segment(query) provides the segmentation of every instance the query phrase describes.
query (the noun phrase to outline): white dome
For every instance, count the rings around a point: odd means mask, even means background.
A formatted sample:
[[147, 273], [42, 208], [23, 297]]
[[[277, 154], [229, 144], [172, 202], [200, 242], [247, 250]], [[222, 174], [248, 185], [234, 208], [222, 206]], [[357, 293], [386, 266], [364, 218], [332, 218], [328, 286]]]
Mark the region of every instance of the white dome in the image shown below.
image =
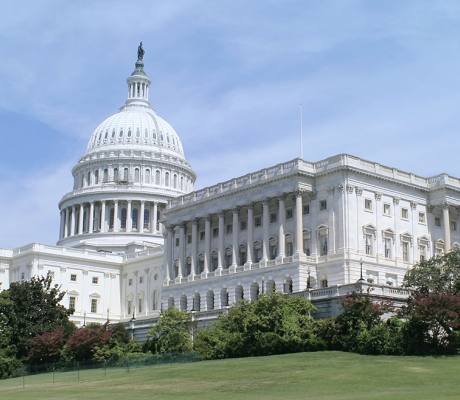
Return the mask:
[[90, 154], [96, 151], [136, 149], [148, 151], [156, 151], [178, 155], [184, 159], [183, 147], [177, 134], [171, 126], [164, 120], [157, 115], [154, 109], [149, 107], [129, 106], [124, 106], [118, 113], [108, 118], [99, 125], [94, 132], [91, 137], [88, 144], [86, 154]]

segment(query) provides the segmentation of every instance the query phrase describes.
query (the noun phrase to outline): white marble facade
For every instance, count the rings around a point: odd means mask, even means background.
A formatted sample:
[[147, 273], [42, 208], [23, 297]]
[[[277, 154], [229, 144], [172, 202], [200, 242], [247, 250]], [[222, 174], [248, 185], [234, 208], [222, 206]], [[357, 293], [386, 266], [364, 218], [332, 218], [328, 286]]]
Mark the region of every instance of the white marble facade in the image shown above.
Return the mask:
[[444, 174], [429, 178], [419, 176], [345, 154], [314, 162], [297, 159], [270, 167], [193, 192], [196, 176], [187, 160], [178, 135], [168, 123], [159, 117], [149, 103], [150, 80], [143, 70], [143, 61], [138, 61], [134, 72], [128, 79], [128, 99], [119, 112], [99, 125], [91, 137], [85, 154], [73, 169], [74, 188], [59, 201], [61, 221], [57, 246], [35, 243], [15, 249], [0, 249], [0, 289], [8, 289], [10, 282], [28, 279], [32, 276], [51, 274], [67, 293], [63, 304], [76, 310], [72, 318], [80, 327], [84, 322], [129, 321], [133, 315], [146, 326], [158, 316], [162, 307], [173, 305], [179, 308], [215, 316], [240, 298], [255, 300], [260, 293], [273, 289], [289, 293], [304, 292], [317, 299], [339, 293], [359, 279], [362, 270], [364, 281], [381, 287], [382, 293], [397, 294], [406, 270], [422, 258], [460, 246], [460, 179]]

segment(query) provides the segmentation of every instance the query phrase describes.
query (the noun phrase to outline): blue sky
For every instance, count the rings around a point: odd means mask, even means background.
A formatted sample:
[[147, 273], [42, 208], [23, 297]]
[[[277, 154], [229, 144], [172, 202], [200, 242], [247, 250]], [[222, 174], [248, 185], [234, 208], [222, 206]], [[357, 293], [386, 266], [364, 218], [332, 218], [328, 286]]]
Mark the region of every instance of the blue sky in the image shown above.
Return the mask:
[[16, 247], [33, 241], [56, 243], [59, 227], [58, 201], [72, 186], [71, 168], [82, 154], [93, 131], [102, 120], [115, 113], [124, 103], [127, 92], [125, 80], [133, 71], [138, 43], [143, 40], [145, 69], [152, 81], [149, 100], [159, 115], [168, 121], [181, 137], [186, 155], [198, 175], [196, 189], [299, 156], [299, 103], [303, 103], [304, 131], [303, 158], [315, 161], [340, 153], [348, 153], [428, 177], [443, 172], [460, 177], [459, 137], [460, 121], [460, 1], [353, 1], [343, 0], [320, 2], [311, 0], [257, 1], [189, 1], [26, 1], [2, 1], [0, 8], [0, 112], [1, 146], [0, 247]]

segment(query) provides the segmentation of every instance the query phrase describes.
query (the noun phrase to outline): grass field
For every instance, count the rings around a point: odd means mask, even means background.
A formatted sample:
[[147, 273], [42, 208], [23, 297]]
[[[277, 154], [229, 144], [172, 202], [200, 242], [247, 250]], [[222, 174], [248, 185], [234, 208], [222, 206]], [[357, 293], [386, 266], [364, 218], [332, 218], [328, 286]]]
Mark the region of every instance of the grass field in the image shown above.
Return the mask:
[[103, 370], [81, 371], [79, 383], [75, 372], [56, 373], [54, 386], [52, 382], [52, 374], [43, 374], [25, 378], [25, 389], [22, 388], [22, 378], [0, 381], [0, 399], [7, 399], [149, 399], [284, 399], [423, 399], [460, 399], [460, 357], [440, 358], [416, 357], [367, 356], [337, 352], [320, 352], [253, 358], [235, 359], [160, 366], [132, 370], [128, 373], [122, 369], [108, 370], [106, 378]]

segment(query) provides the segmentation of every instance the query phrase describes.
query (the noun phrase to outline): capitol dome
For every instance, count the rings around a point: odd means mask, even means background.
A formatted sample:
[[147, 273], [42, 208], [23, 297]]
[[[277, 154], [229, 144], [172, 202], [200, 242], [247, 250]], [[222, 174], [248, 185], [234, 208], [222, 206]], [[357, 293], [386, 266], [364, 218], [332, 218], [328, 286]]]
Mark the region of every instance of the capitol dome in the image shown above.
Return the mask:
[[127, 253], [163, 244], [162, 227], [160, 221], [168, 202], [173, 198], [193, 191], [196, 175], [185, 158], [182, 144], [179, 137], [170, 124], [157, 115], [156, 111], [150, 106], [149, 93], [151, 82], [144, 70], [142, 45], [140, 45], [135, 70], [127, 80], [128, 88], [128, 96], [124, 106], [115, 114], [104, 120], [94, 131], [88, 143], [86, 151], [72, 170], [74, 186], [72, 191], [63, 196], [59, 204], [61, 215], [61, 223], [58, 245]]

